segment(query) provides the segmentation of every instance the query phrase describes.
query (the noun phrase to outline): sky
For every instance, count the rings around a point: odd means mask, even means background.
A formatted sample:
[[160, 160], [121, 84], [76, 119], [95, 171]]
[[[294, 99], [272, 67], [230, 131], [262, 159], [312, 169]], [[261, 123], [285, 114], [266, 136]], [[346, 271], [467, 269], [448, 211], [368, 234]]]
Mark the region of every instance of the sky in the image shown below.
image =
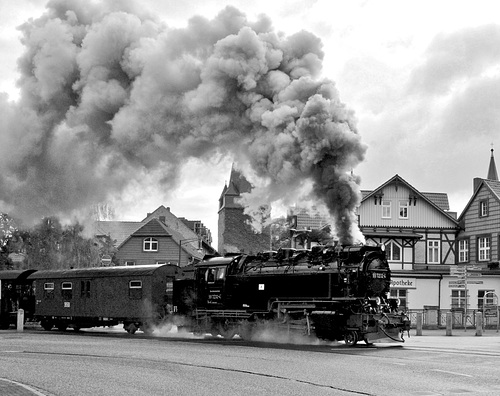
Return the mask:
[[[0, 130], [4, 138], [0, 146], [0, 182], [2, 211], [20, 211], [29, 217], [49, 210], [72, 214], [72, 207], [95, 199], [111, 201], [117, 220], [141, 220], [160, 205], [168, 206], [175, 215], [203, 221], [216, 238], [218, 201], [234, 161], [240, 160], [253, 170], [257, 185], [262, 175], [281, 187], [288, 185], [288, 192], [267, 189], [258, 199], [280, 199], [287, 204], [301, 199], [302, 177], [311, 178], [315, 175], [287, 171], [283, 166], [275, 172], [270, 164], [264, 173], [257, 157], [266, 147], [266, 141], [254, 144], [262, 136], [253, 134], [251, 146], [240, 134], [223, 141], [203, 128], [226, 122], [233, 128], [247, 128], [241, 120], [192, 117], [201, 135], [191, 135], [191, 140], [203, 135], [203, 144], [170, 136], [148, 135], [130, 132], [134, 127], [141, 131], [146, 122], [153, 129], [186, 111], [158, 116], [154, 113], [176, 105], [174, 96], [163, 97], [155, 84], [172, 92], [188, 92], [189, 111], [206, 111], [201, 90], [212, 93], [222, 66], [204, 55], [223, 29], [236, 29], [240, 42], [251, 33], [239, 31], [239, 22], [257, 32], [276, 32], [281, 39], [273, 39], [293, 56], [309, 45], [313, 56], [303, 56], [292, 73], [304, 73], [316, 80], [315, 91], [335, 104], [335, 111], [352, 132], [341, 145], [349, 145], [349, 157], [339, 166], [343, 172], [351, 166], [362, 190], [374, 189], [397, 174], [421, 192], [447, 192], [451, 210], [460, 214], [471, 197], [473, 177], [486, 177], [491, 149], [499, 147], [500, 111], [500, 20], [497, 1], [310, 1], [228, 1], [212, 0], [156, 1], [150, 0], [93, 2], [51, 1], [52, 9], [66, 10], [63, 19], [74, 37], [85, 37], [87, 53], [75, 54], [75, 47], [66, 46], [66, 31], [53, 15], [42, 22], [36, 22], [47, 10], [45, 0], [0, 0], [0, 114], [11, 121]], [[120, 41], [131, 61], [120, 70], [143, 87], [135, 96], [108, 81], [95, 90], [105, 68], [108, 77], [115, 72], [106, 58], [114, 49], [109, 42]], [[102, 15], [119, 10], [126, 12], [115, 18], [128, 27], [113, 37], [117, 30], [95, 28], [109, 21]], [[171, 54], [183, 52], [182, 61], [166, 65], [159, 54]], [[82, 21], [73, 15], [87, 15], [93, 29], [82, 30]], [[119, 158], [109, 147], [109, 136], [120, 143]], [[141, 106], [140, 94], [150, 104], [158, 94], [158, 106]], [[43, 205], [34, 203], [48, 189], [52, 192]], [[76, 142], [85, 141], [85, 155], [74, 149]], [[79, 94], [79, 106], [65, 107], [61, 103], [74, 103], [74, 93]], [[155, 141], [154, 145], [138, 149], [137, 142]], [[254, 83], [247, 76], [239, 82], [246, 88]], [[38, 83], [29, 76], [35, 64]], [[134, 112], [141, 115], [139, 122], [128, 116]], [[106, 169], [105, 177], [96, 176], [99, 169]], [[88, 3], [72, 15], [67, 9], [77, 8]], [[17, 29], [32, 18], [29, 28]], [[178, 120], [173, 129], [187, 127]], [[43, 154], [50, 151], [50, 167]], [[76, 61], [79, 69], [78, 78], [74, 77]], [[272, 146], [277, 156], [282, 146]], [[176, 47], [184, 45], [193, 51], [189, 52]], [[223, 12], [230, 5], [238, 11]], [[64, 79], [73, 83], [63, 89]], [[204, 148], [219, 145], [222, 150]], [[201, 79], [204, 85], [191, 85]], [[109, 197], [103, 191], [115, 192]]]

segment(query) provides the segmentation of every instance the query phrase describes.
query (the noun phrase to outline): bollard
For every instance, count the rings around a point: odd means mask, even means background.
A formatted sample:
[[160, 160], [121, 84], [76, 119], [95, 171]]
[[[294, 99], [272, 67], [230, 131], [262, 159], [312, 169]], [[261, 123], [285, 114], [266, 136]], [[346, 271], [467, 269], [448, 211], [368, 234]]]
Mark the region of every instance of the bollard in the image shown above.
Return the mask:
[[446, 315], [446, 336], [452, 336], [452, 332], [453, 316], [452, 312], [447, 312]]
[[483, 317], [482, 312], [476, 312], [476, 336], [482, 336], [483, 330]]
[[17, 313], [17, 330], [18, 332], [22, 332], [24, 329], [24, 311], [23, 309], [19, 309]]
[[417, 313], [416, 324], [416, 336], [422, 336], [422, 331], [423, 317], [422, 313]]

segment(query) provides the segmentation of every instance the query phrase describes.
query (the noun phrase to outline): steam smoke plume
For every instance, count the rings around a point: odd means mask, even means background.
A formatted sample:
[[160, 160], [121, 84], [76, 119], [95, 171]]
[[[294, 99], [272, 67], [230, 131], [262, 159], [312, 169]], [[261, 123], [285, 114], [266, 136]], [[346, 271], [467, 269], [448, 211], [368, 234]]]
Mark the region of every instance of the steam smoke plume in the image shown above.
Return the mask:
[[198, 16], [189, 20], [186, 28], [173, 29], [125, 2], [92, 3], [75, 0], [51, 0], [43, 17], [27, 22], [21, 27], [25, 52], [19, 60], [21, 97], [13, 104], [0, 94], [1, 135], [0, 158], [0, 204], [14, 214], [27, 218], [45, 215], [70, 215], [94, 203], [119, 195], [131, 180], [138, 180], [150, 170], [165, 169], [163, 183], [173, 188], [180, 168], [190, 158], [208, 159], [218, 155], [228, 155], [249, 166], [252, 172], [266, 183], [258, 192], [268, 203], [290, 196], [312, 182], [312, 196], [326, 204], [336, 223], [342, 242], [353, 243], [353, 210], [360, 200], [357, 179], [348, 173], [363, 159], [365, 149], [356, 130], [352, 114], [339, 99], [334, 82], [320, 78], [323, 55], [320, 40], [310, 33], [302, 31], [287, 37], [275, 31], [265, 15], [252, 23], [236, 8], [226, 7], [212, 21]]

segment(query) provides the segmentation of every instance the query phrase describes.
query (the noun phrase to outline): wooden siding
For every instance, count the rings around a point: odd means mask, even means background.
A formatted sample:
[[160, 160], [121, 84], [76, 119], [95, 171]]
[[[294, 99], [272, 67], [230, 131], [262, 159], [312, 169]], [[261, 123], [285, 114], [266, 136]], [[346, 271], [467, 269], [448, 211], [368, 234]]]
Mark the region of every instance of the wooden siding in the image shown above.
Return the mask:
[[[132, 237], [127, 241], [125, 242], [117, 253], [117, 257], [120, 261], [120, 265], [124, 265], [126, 261], [134, 261], [136, 265], [148, 265], [155, 264], [158, 262], [166, 262], [177, 263], [179, 260], [179, 245], [170, 237], [164, 236], [166, 237], [155, 237], [158, 241], [158, 252], [147, 252], [143, 251], [143, 241], [144, 237]], [[181, 266], [187, 265], [190, 257], [182, 248], [181, 251]]]
[[[469, 262], [478, 262], [478, 253], [477, 238], [483, 236], [491, 236], [490, 261], [500, 261], [498, 243], [500, 232], [500, 204], [498, 200], [484, 184], [483, 184], [471, 203], [467, 208], [463, 216], [463, 227], [466, 229], [460, 233], [458, 239], [469, 239]], [[488, 201], [488, 215], [483, 217], [479, 215], [479, 205], [482, 200]]]
[[382, 200], [387, 200], [391, 201], [391, 219], [382, 218], [382, 206], [378, 198], [376, 204], [373, 196], [362, 202], [358, 211], [361, 227], [377, 226], [382, 227], [420, 228], [455, 229], [455, 223], [439, 210], [421, 197], [417, 198], [416, 205], [412, 204], [408, 208], [408, 219], [399, 219], [399, 201], [408, 201], [410, 195], [415, 195], [409, 188], [404, 185], [398, 184], [397, 186], [391, 185], [384, 187]]

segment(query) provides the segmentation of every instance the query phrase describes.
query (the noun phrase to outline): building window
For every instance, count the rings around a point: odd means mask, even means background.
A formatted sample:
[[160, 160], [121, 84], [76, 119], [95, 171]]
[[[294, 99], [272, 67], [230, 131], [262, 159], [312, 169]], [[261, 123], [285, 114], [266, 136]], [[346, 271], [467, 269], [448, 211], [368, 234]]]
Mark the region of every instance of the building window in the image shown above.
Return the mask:
[[386, 252], [387, 260], [389, 261], [393, 261], [400, 262], [401, 260], [401, 248], [398, 244], [393, 241], [389, 241], [385, 246], [386, 246]]
[[391, 218], [391, 201], [387, 200], [383, 200], [382, 203], [382, 218]]
[[125, 266], [134, 266], [136, 265], [135, 261], [131, 261], [127, 260], [129, 261], [125, 261]]
[[490, 259], [490, 253], [491, 241], [490, 237], [481, 237], [479, 238], [478, 239], [478, 260], [481, 261], [489, 261]]
[[399, 218], [402, 219], [408, 219], [408, 210], [409, 204], [407, 200], [403, 201], [399, 201]]
[[428, 263], [439, 264], [440, 262], [440, 241], [438, 240], [429, 240], [427, 241], [428, 251]]
[[481, 200], [479, 203], [479, 215], [480, 217], [484, 217], [488, 216], [488, 200]]
[[458, 243], [459, 258], [459, 262], [468, 262], [469, 260], [469, 240], [465, 239], [463, 240], [459, 240]]
[[392, 298], [396, 298], [400, 300], [400, 308], [403, 309], [407, 309], [408, 305], [408, 298], [407, 300], [408, 293], [407, 289], [391, 289], [390, 292], [390, 297]]
[[496, 305], [496, 295], [493, 290], [479, 290], [478, 293], [478, 308], [479, 310], [483, 310], [484, 306], [491, 306]]
[[143, 241], [143, 249], [144, 251], [157, 252], [158, 250], [158, 240], [154, 238], [148, 237], [150, 238], [145, 238]]
[[451, 308], [454, 309], [465, 309], [467, 300], [466, 296], [466, 292], [467, 291], [458, 289], [459, 290], [452, 290], [451, 301]]

